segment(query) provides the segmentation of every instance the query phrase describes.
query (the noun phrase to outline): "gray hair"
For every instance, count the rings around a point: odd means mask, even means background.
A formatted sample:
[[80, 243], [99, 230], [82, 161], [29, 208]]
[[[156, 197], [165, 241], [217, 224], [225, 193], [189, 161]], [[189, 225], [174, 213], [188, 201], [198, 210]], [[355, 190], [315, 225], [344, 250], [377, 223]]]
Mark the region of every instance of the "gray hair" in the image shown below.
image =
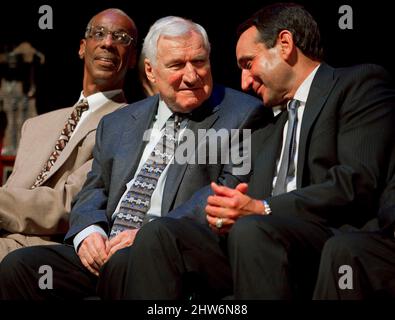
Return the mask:
[[190, 20], [175, 16], [168, 16], [157, 20], [150, 28], [144, 40], [142, 49], [142, 53], [146, 58], [150, 60], [151, 64], [156, 65], [157, 59], [157, 45], [158, 41], [161, 36], [180, 36], [186, 34], [191, 31], [194, 31], [201, 35], [203, 39], [204, 45], [210, 55], [211, 47], [206, 30], [200, 25]]

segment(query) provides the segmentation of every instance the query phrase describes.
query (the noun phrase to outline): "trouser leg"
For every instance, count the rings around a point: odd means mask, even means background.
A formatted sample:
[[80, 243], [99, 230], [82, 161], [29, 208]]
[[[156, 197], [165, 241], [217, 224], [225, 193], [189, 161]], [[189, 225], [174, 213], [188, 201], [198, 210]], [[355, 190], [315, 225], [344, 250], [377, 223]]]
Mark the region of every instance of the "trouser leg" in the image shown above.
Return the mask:
[[325, 240], [333, 234], [329, 229], [319, 225], [296, 217], [251, 215], [239, 219], [230, 231], [228, 241], [229, 257], [233, 275], [235, 299], [311, 299], [319, 263], [320, 253]]
[[219, 298], [232, 293], [232, 281], [228, 261], [222, 239], [212, 232], [208, 227], [196, 223], [188, 219], [161, 218], [151, 222], [143, 227], [138, 233], [129, 255], [128, 268], [125, 285], [125, 299], [186, 299], [193, 295], [198, 298]]
[[324, 247], [321, 259], [318, 277], [313, 298], [319, 300], [329, 299], [330, 300], [353, 300], [373, 298], [395, 298], [395, 240], [384, 236], [378, 233], [355, 232], [347, 234], [339, 235], [328, 240]]
[[124, 298], [124, 287], [128, 270], [128, 263], [130, 252], [133, 247], [129, 247], [116, 251], [112, 256], [103, 266], [100, 271], [99, 281], [98, 283], [97, 292], [101, 299], [106, 300], [118, 300]]
[[97, 277], [90, 273], [82, 264], [73, 247], [65, 245], [50, 245], [46, 246], [37, 246], [19, 249], [8, 254], [4, 259], [0, 265], [0, 298], [14, 300], [25, 299], [29, 300], [56, 299], [81, 299], [95, 294]]

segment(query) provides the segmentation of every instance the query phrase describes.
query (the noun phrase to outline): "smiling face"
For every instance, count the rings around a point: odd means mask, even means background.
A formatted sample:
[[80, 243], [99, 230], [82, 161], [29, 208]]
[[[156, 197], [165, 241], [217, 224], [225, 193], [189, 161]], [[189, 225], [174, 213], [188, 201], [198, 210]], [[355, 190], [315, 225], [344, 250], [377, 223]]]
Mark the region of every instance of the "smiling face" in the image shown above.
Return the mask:
[[[122, 89], [124, 82], [124, 78], [129, 67], [135, 66], [136, 54], [133, 44], [127, 46], [117, 43], [115, 43], [111, 35], [107, 34], [102, 40], [98, 40], [93, 37], [81, 40], [79, 53], [80, 57], [84, 59], [84, 94], [87, 95], [100, 91], [104, 91], [118, 89]], [[93, 27], [102, 27], [110, 31], [124, 31], [135, 39], [136, 35], [135, 23], [126, 16], [111, 10], [106, 10], [95, 16], [90, 25]]]
[[213, 83], [209, 58], [209, 53], [200, 34], [194, 31], [192, 31], [180, 36], [161, 36], [158, 41], [156, 62], [153, 63], [147, 59], [145, 61], [146, 73], [149, 80], [154, 83], [162, 98], [173, 111], [185, 113], [190, 112], [201, 105], [211, 95]]
[[252, 89], [257, 95], [261, 97], [265, 106], [272, 107], [283, 103], [288, 99], [290, 88], [293, 78], [292, 69], [284, 60], [281, 46], [278, 42], [273, 48], [268, 49], [263, 43], [258, 41], [259, 33], [254, 25], [242, 33], [237, 43], [236, 50], [237, 61], [239, 66], [242, 70], [241, 79], [241, 88], [246, 91]]

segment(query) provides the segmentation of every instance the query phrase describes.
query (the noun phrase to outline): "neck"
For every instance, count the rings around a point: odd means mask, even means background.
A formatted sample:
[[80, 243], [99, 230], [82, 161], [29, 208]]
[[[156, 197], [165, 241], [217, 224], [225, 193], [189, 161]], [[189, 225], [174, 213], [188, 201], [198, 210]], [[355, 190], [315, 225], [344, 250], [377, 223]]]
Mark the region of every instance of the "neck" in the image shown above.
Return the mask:
[[83, 86], [83, 93], [85, 97], [87, 97], [96, 93], [101, 92], [109, 91], [113, 90], [122, 89], [123, 87], [123, 83], [121, 84], [109, 86], [108, 85], [104, 85], [93, 83], [85, 83], [84, 81]]
[[295, 70], [294, 74], [296, 75], [293, 88], [291, 94], [292, 98], [293, 97], [297, 90], [303, 82], [311, 73], [321, 62], [316, 60], [312, 60], [308, 58], [304, 57], [304, 59], [301, 59], [299, 64], [295, 66]]

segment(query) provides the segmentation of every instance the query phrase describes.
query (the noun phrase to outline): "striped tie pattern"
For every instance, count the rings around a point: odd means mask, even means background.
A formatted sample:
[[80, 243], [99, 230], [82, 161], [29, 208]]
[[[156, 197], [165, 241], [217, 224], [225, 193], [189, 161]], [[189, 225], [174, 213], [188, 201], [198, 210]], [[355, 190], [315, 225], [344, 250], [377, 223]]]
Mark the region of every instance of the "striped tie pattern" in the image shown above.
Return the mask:
[[61, 134], [56, 143], [53, 151], [49, 157], [41, 172], [40, 172], [31, 188], [34, 189], [39, 186], [45, 179], [49, 172], [51, 168], [55, 163], [62, 151], [65, 147], [70, 139], [71, 136], [80, 119], [83, 112], [89, 109], [88, 103], [86, 99], [82, 99], [75, 107], [72, 112], [68, 118], [66, 123], [64, 127], [61, 132]]
[[157, 185], [159, 178], [166, 167], [173, 157], [177, 143], [177, 133], [180, 128], [181, 118], [178, 114], [173, 114], [167, 121], [162, 135], [152, 152], [138, 174], [127, 192], [121, 201], [121, 204], [110, 233], [110, 238], [112, 238], [124, 230], [140, 228], [143, 224], [151, 204], [151, 197]]

